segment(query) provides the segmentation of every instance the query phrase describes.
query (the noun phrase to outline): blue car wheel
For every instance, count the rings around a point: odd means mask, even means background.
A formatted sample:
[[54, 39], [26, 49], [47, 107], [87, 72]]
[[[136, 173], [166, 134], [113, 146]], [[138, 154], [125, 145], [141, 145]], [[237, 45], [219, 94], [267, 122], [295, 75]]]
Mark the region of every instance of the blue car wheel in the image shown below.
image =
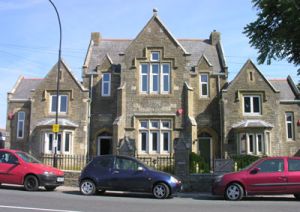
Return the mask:
[[164, 183], [159, 183], [157, 184], [153, 187], [153, 191], [152, 192], [155, 198], [159, 199], [163, 199], [167, 198], [170, 194], [170, 190], [168, 186]]

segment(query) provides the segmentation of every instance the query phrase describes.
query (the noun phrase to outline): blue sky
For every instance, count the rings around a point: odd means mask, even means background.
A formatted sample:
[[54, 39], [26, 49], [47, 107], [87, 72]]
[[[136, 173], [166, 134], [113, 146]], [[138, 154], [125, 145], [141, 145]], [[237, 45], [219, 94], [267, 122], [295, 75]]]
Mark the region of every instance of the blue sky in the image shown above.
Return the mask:
[[[233, 78], [248, 59], [252, 59], [256, 64], [257, 50], [249, 46], [248, 39], [242, 32], [246, 24], [256, 19], [256, 10], [252, 6], [251, 0], [150, 0], [53, 0], [59, 12], [62, 24], [63, 33], [62, 48], [62, 57], [80, 81], [81, 75], [81, 69], [89, 42], [91, 32], [100, 32], [103, 38], [135, 38], [140, 31], [152, 16], [152, 9], [157, 8], [159, 17], [170, 31], [176, 38], [194, 38], [207, 39], [213, 30], [221, 31], [221, 38], [229, 70], [229, 81]], [[2, 29], [0, 35], [0, 71], [1, 75], [0, 92], [0, 128], [5, 128], [7, 115], [7, 93], [11, 90], [19, 76], [25, 76], [25, 78], [43, 78], [57, 61], [58, 57], [59, 29], [56, 14], [48, 0], [0, 0], [0, 25]], [[289, 74], [297, 83], [299, 79], [296, 73], [297, 67], [284, 61], [277, 61], [269, 65], [258, 65], [259, 70], [268, 78], [284, 78]]]

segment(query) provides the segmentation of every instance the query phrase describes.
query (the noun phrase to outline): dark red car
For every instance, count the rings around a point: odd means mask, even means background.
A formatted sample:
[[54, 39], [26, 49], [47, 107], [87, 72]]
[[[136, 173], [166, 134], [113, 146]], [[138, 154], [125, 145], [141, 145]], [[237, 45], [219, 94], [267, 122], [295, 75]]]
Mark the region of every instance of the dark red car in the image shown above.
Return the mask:
[[24, 188], [29, 191], [33, 191], [38, 190], [39, 186], [44, 186], [46, 190], [50, 191], [54, 190], [58, 186], [64, 184], [64, 172], [58, 169], [43, 164], [36, 159], [30, 155], [22, 151], [5, 149], [0, 149], [0, 184], [4, 183], [7, 184], [13, 184], [24, 185]]
[[238, 172], [230, 173], [218, 176], [214, 180], [212, 189], [212, 193], [216, 195], [224, 195], [225, 199], [230, 200], [241, 200], [244, 196], [261, 194], [265, 195], [290, 194], [294, 194], [296, 199], [300, 200], [300, 157], [267, 157], [259, 160], [242, 170]]

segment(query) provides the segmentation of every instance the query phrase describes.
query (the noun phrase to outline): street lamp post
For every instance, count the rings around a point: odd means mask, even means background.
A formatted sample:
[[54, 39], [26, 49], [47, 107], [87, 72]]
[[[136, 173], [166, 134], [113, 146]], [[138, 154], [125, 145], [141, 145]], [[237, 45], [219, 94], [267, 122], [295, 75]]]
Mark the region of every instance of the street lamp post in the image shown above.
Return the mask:
[[[59, 44], [59, 48], [57, 70], [57, 77], [56, 96], [56, 108], [55, 121], [55, 125], [58, 126], [58, 113], [59, 95], [60, 73], [61, 55], [61, 51], [62, 35], [62, 31], [60, 17], [57, 9], [53, 2], [50, 0], [49, 1], [55, 10], [58, 19], [60, 36]], [[59, 126], [57, 131], [56, 129], [55, 132], [55, 136], [54, 149], [53, 166], [56, 167], [57, 167], [57, 152], [58, 140], [58, 136]]]

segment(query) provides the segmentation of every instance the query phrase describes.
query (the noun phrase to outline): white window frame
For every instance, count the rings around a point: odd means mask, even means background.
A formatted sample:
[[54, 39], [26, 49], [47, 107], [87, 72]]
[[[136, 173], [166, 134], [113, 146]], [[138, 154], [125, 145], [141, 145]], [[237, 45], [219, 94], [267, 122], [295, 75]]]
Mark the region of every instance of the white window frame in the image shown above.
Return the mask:
[[[254, 116], [261, 115], [262, 113], [262, 105], [261, 96], [259, 95], [244, 95], [243, 98], [243, 114], [249, 116]], [[259, 112], [254, 112], [254, 103], [253, 99], [258, 97], [259, 101]], [[245, 109], [245, 98], [250, 98], [250, 112], [246, 112]]]
[[[150, 89], [150, 94], [159, 94], [161, 89], [160, 80], [161, 76], [160, 78], [161, 68], [159, 63], [151, 63], [150, 66], [150, 84], [149, 82], [150, 86], [149, 85]], [[154, 91], [153, 85], [154, 81], [154, 77], [157, 76], [157, 87], [158, 85], [157, 91]], [[153, 65], [157, 65], [158, 69], [158, 73], [154, 73], [153, 70]]]
[[[170, 152], [171, 146], [171, 120], [168, 120], [151, 119], [149, 120], [140, 120], [139, 127], [139, 135], [138, 150], [139, 154], [169, 154]], [[168, 151], [164, 150], [164, 133], [168, 133]], [[157, 139], [157, 150], [153, 150], [153, 134], [157, 134], [158, 138]], [[142, 150], [142, 134], [145, 133], [146, 135], [146, 150]], [[163, 127], [163, 122], [169, 122], [169, 128], [167, 127]], [[147, 127], [141, 127], [141, 123], [143, 122], [147, 122]], [[152, 123], [156, 123], [157, 121], [157, 127], [152, 127]]]
[[[286, 131], [286, 137], [288, 141], [293, 141], [295, 137], [294, 128], [294, 114], [291, 112], [286, 112], [285, 115]], [[289, 127], [290, 124], [292, 135], [292, 137], [289, 137], [288, 133]], [[289, 121], [286, 119], [290, 116], [291, 117], [291, 121]]]
[[[24, 137], [25, 124], [26, 114], [24, 111], [19, 111], [18, 114], [17, 129], [17, 139], [23, 139]], [[21, 114], [24, 116], [24, 119], [22, 119], [20, 118]], [[21, 129], [21, 134], [22, 134], [20, 137], [19, 132]], [[20, 130], [20, 125], [22, 122], [22, 127]]]
[[[150, 62], [146, 62], [140, 63], [139, 79], [140, 91], [141, 94], [170, 94], [171, 86], [171, 64], [167, 62], [162, 63], [161, 61], [160, 63], [160, 54], [158, 60], [152, 60], [152, 51], [151, 55]], [[158, 77], [157, 82], [158, 90], [154, 92], [153, 88], [154, 76]], [[143, 90], [143, 77], [146, 76], [147, 80], [146, 90], [147, 91]], [[168, 81], [167, 90], [164, 90], [165, 85], [164, 82], [164, 78], [167, 77]], [[158, 67], [158, 73], [154, 73], [153, 70], [153, 65], [157, 65]], [[142, 73], [142, 69], [143, 65], [147, 67], [147, 73]], [[166, 64], [168, 67], [168, 73], [164, 73], [163, 69]]]
[[[268, 154], [268, 147], [267, 140], [264, 133], [248, 133], [244, 132], [246, 133], [240, 133], [238, 137], [239, 139], [239, 152], [240, 154], [257, 155], [261, 155]], [[247, 136], [246, 137], [246, 151], [244, 152], [242, 152], [242, 147], [241, 143], [243, 135]], [[252, 136], [253, 140], [253, 152], [250, 151], [250, 136]], [[262, 147], [262, 151], [259, 151], [259, 147], [258, 143], [259, 141], [258, 137], [261, 136]]]
[[[170, 92], [170, 70], [171, 72], [170, 68], [170, 64], [168, 63], [162, 63], [161, 66], [161, 76], [160, 80], [161, 78], [160, 86], [161, 90], [161, 94], [169, 94]], [[168, 79], [168, 87], [166, 91], [164, 89], [165, 86], [164, 79], [166, 76]], [[163, 67], [165, 66], [163, 65], [167, 65], [168, 67], [168, 73], [164, 73]]]
[[[199, 75], [200, 93], [200, 97], [203, 98], [208, 98], [209, 96], [209, 75], [207, 73], [203, 73]], [[203, 94], [203, 92], [202, 85], [206, 86], [207, 90], [207, 94]], [[207, 82], [202, 81], [202, 76], [206, 76], [207, 78]]]
[[[101, 96], [107, 97], [111, 95], [111, 73], [103, 73], [102, 76], [101, 92]], [[108, 93], [105, 93], [104, 91], [104, 87], [107, 83], [108, 85]], [[109, 76], [109, 80], [108, 81], [104, 81], [104, 75], [108, 75]]]
[[[61, 146], [59, 151], [58, 148], [58, 140], [56, 145], [57, 149], [57, 153], [60, 154], [71, 154], [73, 151], [73, 132], [71, 131], [62, 131], [64, 132], [59, 132], [58, 135], [59, 136], [61, 137]], [[43, 152], [46, 154], [52, 154], [54, 153], [55, 143], [55, 133], [51, 132], [45, 132], [44, 136], [44, 145]], [[68, 134], [70, 135], [69, 146], [69, 151], [66, 151], [65, 141], [67, 133]], [[50, 136], [51, 134], [53, 139], [52, 142], [52, 150], [49, 150], [49, 145], [50, 139], [49, 141]]]
[[[68, 113], [69, 101], [68, 95], [59, 95], [58, 102], [58, 113], [63, 114], [64, 114]], [[62, 97], [66, 97], [66, 111], [61, 111], [61, 99]], [[50, 98], [50, 113], [56, 113], [56, 106], [55, 104], [55, 109], [53, 112], [52, 108], [53, 98], [57, 96], [55, 95], [51, 95]]]
[[[143, 94], [148, 94], [149, 92], [149, 68], [150, 68], [149, 64], [145, 63], [141, 63], [143, 64], [140, 64], [140, 92]], [[147, 80], [146, 81], [147, 85], [146, 86], [146, 91], [143, 90], [143, 76], [146, 76]], [[142, 70], [142, 66], [145, 65], [146, 65], [147, 69], [147, 73], [143, 73]]]

